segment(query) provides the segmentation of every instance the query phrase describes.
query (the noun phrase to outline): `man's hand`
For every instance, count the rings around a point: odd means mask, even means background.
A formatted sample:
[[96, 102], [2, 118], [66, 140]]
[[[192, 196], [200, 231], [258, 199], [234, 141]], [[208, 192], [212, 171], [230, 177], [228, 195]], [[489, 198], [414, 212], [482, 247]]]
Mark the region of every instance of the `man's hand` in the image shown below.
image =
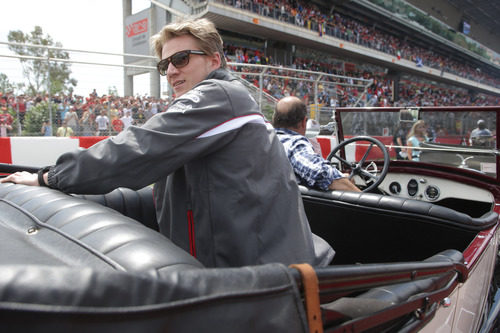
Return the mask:
[[12, 182], [17, 184], [21, 184], [33, 186], [39, 186], [38, 179], [38, 175], [35, 173], [30, 173], [26, 171], [21, 171], [23, 172], [16, 172], [4, 178], [0, 178], [0, 183]]
[[344, 177], [346, 177], [353, 185], [357, 185], [355, 183], [354, 177], [350, 178], [349, 179], [350, 174], [348, 173], [343, 173]]
[[354, 183], [354, 178], [350, 179], [347, 177], [343, 178], [341, 178], [333, 180], [329, 187], [330, 190], [341, 190], [357, 192], [361, 192], [361, 191]]

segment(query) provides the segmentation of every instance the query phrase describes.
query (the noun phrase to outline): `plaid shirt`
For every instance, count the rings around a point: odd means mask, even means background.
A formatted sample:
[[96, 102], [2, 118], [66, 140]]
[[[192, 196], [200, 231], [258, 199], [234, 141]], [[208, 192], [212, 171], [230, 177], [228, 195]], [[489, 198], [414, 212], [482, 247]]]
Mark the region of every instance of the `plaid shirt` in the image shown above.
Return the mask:
[[279, 128], [275, 130], [279, 139], [283, 145], [288, 158], [294, 171], [299, 184], [312, 188], [327, 190], [333, 180], [345, 177], [339, 171], [320, 155], [314, 152], [312, 145], [306, 137], [294, 131], [282, 128]]

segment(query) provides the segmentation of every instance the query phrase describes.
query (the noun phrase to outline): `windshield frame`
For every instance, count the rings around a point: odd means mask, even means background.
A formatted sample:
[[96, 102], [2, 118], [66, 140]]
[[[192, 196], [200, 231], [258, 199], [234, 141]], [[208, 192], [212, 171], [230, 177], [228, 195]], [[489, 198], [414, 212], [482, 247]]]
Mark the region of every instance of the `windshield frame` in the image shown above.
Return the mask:
[[[495, 112], [495, 124], [488, 127], [494, 134], [494, 138], [496, 138], [496, 133], [499, 133], [500, 127], [500, 106], [465, 106], [461, 107], [446, 106], [442, 107], [422, 107], [418, 108], [419, 119], [425, 119], [428, 112], [451, 112], [455, 113], [474, 112]], [[398, 120], [400, 111], [406, 108], [398, 107], [340, 107], [333, 110], [332, 120], [334, 120], [336, 133], [331, 134], [338, 138], [338, 142], [343, 142], [346, 138], [346, 136], [351, 137], [354, 135], [346, 135], [342, 118], [346, 113], [361, 112], [381, 112], [398, 113]], [[483, 153], [494, 155], [495, 166], [493, 167], [496, 171], [494, 175], [490, 174], [486, 175], [490, 179], [496, 179], [497, 183], [500, 181], [500, 168], [499, 145], [499, 140], [494, 140], [494, 146], [490, 148], [485, 147]], [[423, 162], [401, 161], [396, 161], [417, 164], [429, 164]], [[463, 147], [465, 148], [455, 147], [458, 149], [466, 149], [471, 146], [468, 145]], [[465, 132], [461, 134], [457, 134], [456, 136], [464, 136]], [[450, 165], [450, 168], [459, 169]], [[413, 106], [410, 110], [416, 110]], [[389, 148], [393, 147], [389, 145], [385, 145]], [[363, 135], [376, 136], [364, 133], [366, 134]], [[474, 151], [478, 151], [475, 146]], [[484, 174], [483, 172], [479, 172], [480, 174]], [[395, 160], [390, 162], [396, 162]], [[469, 170], [473, 169], [465, 169]]]

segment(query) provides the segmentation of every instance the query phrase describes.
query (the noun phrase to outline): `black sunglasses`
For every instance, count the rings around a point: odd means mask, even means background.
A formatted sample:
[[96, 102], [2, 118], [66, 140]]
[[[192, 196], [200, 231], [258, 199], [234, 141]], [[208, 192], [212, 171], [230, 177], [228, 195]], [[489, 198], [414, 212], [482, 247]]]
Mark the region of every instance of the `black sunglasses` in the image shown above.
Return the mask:
[[195, 50], [185, 50], [176, 53], [169, 57], [162, 60], [157, 64], [157, 68], [161, 76], [162, 75], [166, 75], [169, 64], [171, 63], [177, 68], [181, 68], [186, 66], [189, 62], [190, 54], [205, 55], [207, 54], [203, 51]]

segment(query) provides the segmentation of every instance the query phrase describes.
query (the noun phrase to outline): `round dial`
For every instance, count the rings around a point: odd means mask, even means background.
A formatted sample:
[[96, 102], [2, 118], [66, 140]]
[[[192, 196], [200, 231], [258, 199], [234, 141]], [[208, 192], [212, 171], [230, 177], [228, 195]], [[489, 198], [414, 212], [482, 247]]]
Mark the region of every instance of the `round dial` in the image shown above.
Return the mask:
[[413, 179], [412, 179], [408, 182], [407, 187], [408, 194], [411, 196], [415, 196], [417, 194], [418, 190], [418, 184], [417, 180]]
[[440, 191], [438, 187], [431, 185], [427, 187], [425, 191], [425, 196], [430, 200], [435, 200], [439, 197], [440, 193]]
[[401, 185], [397, 182], [393, 182], [389, 185], [389, 189], [392, 194], [400, 194], [401, 190]]

